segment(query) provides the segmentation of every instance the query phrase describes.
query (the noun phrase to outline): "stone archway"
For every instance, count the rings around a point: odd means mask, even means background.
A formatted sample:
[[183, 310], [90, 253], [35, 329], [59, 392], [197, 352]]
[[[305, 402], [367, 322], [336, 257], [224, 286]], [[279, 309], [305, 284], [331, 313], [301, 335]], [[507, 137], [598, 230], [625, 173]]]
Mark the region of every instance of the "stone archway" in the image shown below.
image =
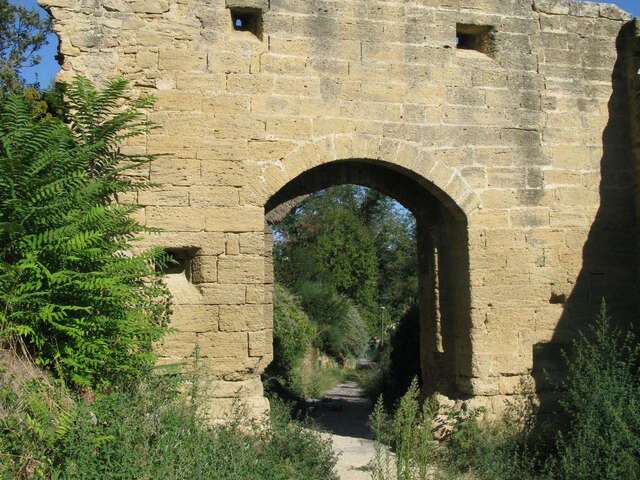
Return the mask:
[[[424, 388], [427, 393], [439, 392], [452, 396], [460, 396], [457, 386], [470, 368], [470, 305], [467, 226], [465, 213], [450, 199], [444, 203], [432, 193], [437, 187], [405, 168], [392, 163], [368, 159], [327, 161], [305, 171], [288, 182], [269, 198], [265, 205], [267, 223], [280, 217], [308, 195], [334, 185], [355, 184], [375, 189], [395, 199], [414, 214], [417, 226], [417, 241], [420, 317], [420, 360]], [[265, 270], [271, 272], [273, 268], [268, 255]], [[268, 250], [270, 240], [267, 232], [266, 246]]]

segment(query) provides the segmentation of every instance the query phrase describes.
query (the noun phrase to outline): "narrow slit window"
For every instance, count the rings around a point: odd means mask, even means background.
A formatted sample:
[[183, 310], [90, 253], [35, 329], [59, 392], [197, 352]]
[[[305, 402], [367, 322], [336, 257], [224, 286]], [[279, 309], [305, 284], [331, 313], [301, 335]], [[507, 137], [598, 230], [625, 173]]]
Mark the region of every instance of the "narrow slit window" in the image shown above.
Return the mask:
[[239, 8], [231, 9], [232, 26], [235, 31], [246, 31], [250, 32], [260, 39], [262, 38], [262, 11], [257, 9]]
[[492, 55], [492, 40], [494, 28], [492, 26], [464, 24], [457, 24], [456, 29], [456, 48], [460, 50], [468, 50], [477, 51], [486, 55]]

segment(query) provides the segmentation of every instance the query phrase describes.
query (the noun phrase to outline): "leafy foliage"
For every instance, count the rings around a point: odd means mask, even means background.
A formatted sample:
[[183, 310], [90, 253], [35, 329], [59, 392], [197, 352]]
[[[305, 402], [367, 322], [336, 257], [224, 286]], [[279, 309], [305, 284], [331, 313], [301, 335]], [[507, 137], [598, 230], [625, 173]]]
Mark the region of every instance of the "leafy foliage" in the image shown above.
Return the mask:
[[302, 305], [305, 311], [317, 326], [318, 334], [316, 346], [335, 358], [343, 360], [350, 356], [356, 357], [362, 354], [367, 341], [366, 332], [366, 325], [350, 299], [340, 294], [330, 285], [318, 282], [303, 282], [298, 289]]
[[31, 364], [27, 359], [19, 357], [10, 351], [0, 350], [0, 478], [45, 477], [49, 466], [55, 461], [55, 446], [69, 431], [74, 413], [73, 402], [62, 388], [57, 387], [48, 376]]
[[271, 417], [262, 425], [248, 423], [240, 409], [230, 423], [213, 426], [178, 392], [181, 384], [166, 377], [152, 378], [136, 387], [123, 391], [100, 395], [91, 405], [83, 404], [70, 431], [59, 444], [57, 452], [60, 459], [54, 470], [58, 478], [117, 479], [142, 478], [176, 480], [190, 478], [240, 480], [333, 480], [335, 460], [328, 441], [322, 440], [318, 434], [291, 421], [285, 409], [275, 404]]
[[374, 190], [353, 185], [343, 185], [329, 188], [312, 195], [293, 209], [277, 227], [275, 258], [275, 268], [276, 278], [296, 292], [300, 283], [308, 281], [320, 282], [333, 285], [338, 292], [346, 295], [353, 300], [367, 322], [369, 334], [378, 333], [378, 305], [381, 300], [386, 307], [392, 322], [402, 316], [417, 301], [417, 265], [415, 221], [412, 215], [390, 198]]
[[273, 401], [270, 417], [259, 423], [248, 422], [240, 407], [233, 420], [224, 425], [213, 426], [202, 413], [207, 407], [202, 403], [208, 386], [201, 381], [195, 389], [196, 377], [150, 375], [139, 382], [98, 394], [90, 401], [64, 395], [46, 375], [22, 361], [10, 360], [0, 354], [2, 365], [9, 365], [10, 369], [0, 372], [0, 479], [142, 479], [303, 480], [337, 480], [333, 471], [336, 461], [330, 442], [304, 425], [292, 421], [286, 408]]
[[10, 3], [9, 0], [0, 0], [0, 91], [4, 95], [12, 91], [16, 91], [24, 86], [24, 81], [19, 73], [22, 68], [35, 66], [40, 62], [40, 58], [36, 53], [41, 47], [47, 43], [47, 35], [53, 31], [50, 18], [42, 18], [36, 10], [27, 9], [23, 5]]
[[640, 344], [632, 332], [626, 333], [612, 325], [603, 303], [600, 315], [590, 332], [579, 337], [573, 345], [574, 354], [566, 357], [568, 372], [561, 401], [561, 418], [566, 419], [568, 428], [558, 436], [557, 445], [558, 449], [554, 479], [632, 479], [640, 477]]
[[275, 284], [273, 300], [274, 304], [274, 329], [273, 333], [274, 343], [274, 359], [267, 369], [267, 374], [284, 377], [287, 381], [291, 381], [291, 375], [294, 369], [302, 360], [305, 354], [311, 347], [316, 334], [316, 327], [309, 319], [296, 297], [287, 291], [283, 286]]
[[[435, 452], [431, 430], [432, 417], [435, 411], [435, 404], [430, 401], [426, 401], [421, 404], [419, 400], [419, 386], [416, 378], [414, 378], [405, 394], [401, 398], [396, 411], [390, 419], [385, 415], [383, 396], [379, 397], [370, 419], [376, 439], [376, 453], [373, 464], [372, 476], [373, 480], [387, 480], [393, 478], [400, 480], [425, 480], [432, 477], [432, 466], [435, 460]], [[388, 456], [383, 450], [383, 443], [387, 443], [394, 447], [396, 453], [395, 462], [391, 462]], [[391, 474], [391, 463], [395, 463], [395, 475]]]
[[145, 133], [150, 128], [141, 109], [149, 105], [152, 99], [146, 97], [125, 110], [118, 107], [126, 86], [125, 80], [114, 80], [99, 92], [85, 78], [78, 78], [67, 92], [71, 113], [69, 126], [56, 118], [43, 118], [22, 95], [11, 95], [4, 103], [0, 118], [0, 330], [5, 337], [24, 341], [38, 364], [54, 370], [76, 386], [104, 385], [136, 375], [153, 364], [152, 343], [160, 339], [167, 329], [169, 294], [154, 270], [154, 263], [163, 263], [163, 251], [153, 250], [132, 256], [132, 238], [145, 230], [131, 217], [137, 206], [112, 202], [121, 193], [152, 187], [149, 182], [125, 179], [126, 171], [152, 158], [127, 158], [120, 154], [118, 144], [125, 139]]

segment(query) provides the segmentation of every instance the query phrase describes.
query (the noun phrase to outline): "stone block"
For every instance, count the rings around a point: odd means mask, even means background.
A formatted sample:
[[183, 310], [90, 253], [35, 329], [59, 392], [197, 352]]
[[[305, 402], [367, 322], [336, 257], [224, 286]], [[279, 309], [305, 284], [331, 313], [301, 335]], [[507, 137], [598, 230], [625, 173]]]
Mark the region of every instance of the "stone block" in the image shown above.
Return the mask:
[[234, 283], [253, 284], [264, 283], [265, 279], [264, 270], [265, 272], [265, 264], [264, 257], [243, 256], [221, 256], [218, 261], [218, 281], [223, 284], [227, 283], [236, 284]]
[[262, 356], [266, 354], [268, 350], [267, 345], [265, 331], [261, 330], [263, 331], [249, 332], [249, 356], [256, 357]]
[[262, 232], [264, 229], [264, 213], [262, 208], [246, 206], [242, 207], [223, 207], [207, 210], [206, 217], [206, 231], [232, 232]]
[[237, 187], [219, 186], [208, 186], [194, 185], [189, 188], [188, 193], [189, 205], [193, 207], [217, 207], [221, 206], [226, 207], [239, 205], [239, 190]]
[[200, 333], [218, 330], [219, 308], [217, 305], [173, 305], [173, 313], [170, 326], [181, 332], [195, 332]]
[[204, 230], [205, 226], [205, 211], [201, 209], [186, 207], [152, 207], [150, 206], [145, 208], [146, 216], [146, 227], [159, 228], [167, 231], [180, 232], [196, 232]]
[[191, 281], [196, 284], [201, 283], [212, 283], [217, 282], [217, 268], [218, 256], [196, 256], [191, 262]]
[[213, 305], [239, 305], [245, 303], [246, 293], [246, 289], [244, 285], [223, 284], [205, 284], [200, 286], [200, 290], [202, 295], [202, 303]]
[[248, 355], [248, 346], [247, 333], [238, 331], [221, 331], [217, 332], [208, 332], [198, 335], [198, 342], [202, 356], [210, 358], [228, 357], [240, 359]]
[[256, 331], [264, 328], [264, 309], [262, 305], [224, 305], [220, 307], [220, 331], [239, 332]]

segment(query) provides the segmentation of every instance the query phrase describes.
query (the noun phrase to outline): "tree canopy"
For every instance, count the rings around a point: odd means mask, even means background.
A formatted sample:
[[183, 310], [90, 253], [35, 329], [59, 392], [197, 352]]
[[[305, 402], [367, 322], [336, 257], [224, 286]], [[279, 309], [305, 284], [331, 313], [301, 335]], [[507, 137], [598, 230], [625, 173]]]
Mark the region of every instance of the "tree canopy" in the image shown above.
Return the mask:
[[0, 88], [3, 96], [9, 92], [19, 90], [25, 86], [25, 81], [21, 74], [23, 68], [38, 65], [41, 59], [37, 53], [39, 49], [47, 43], [47, 35], [52, 32], [52, 26], [50, 18], [44, 18], [34, 9], [30, 9], [18, 4], [13, 4], [6, 0], [0, 0]]

